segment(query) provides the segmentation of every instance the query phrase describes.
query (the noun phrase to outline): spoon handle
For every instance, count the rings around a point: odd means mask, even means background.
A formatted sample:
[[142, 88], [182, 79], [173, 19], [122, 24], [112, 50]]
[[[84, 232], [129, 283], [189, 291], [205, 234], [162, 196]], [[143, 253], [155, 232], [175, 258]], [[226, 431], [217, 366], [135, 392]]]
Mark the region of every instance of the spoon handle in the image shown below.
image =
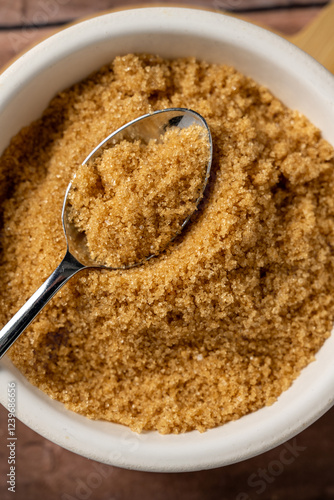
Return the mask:
[[44, 307], [58, 290], [76, 273], [85, 268], [85, 266], [78, 262], [68, 250], [63, 260], [55, 270], [40, 287], [20, 309], [3, 328], [0, 332], [0, 359]]

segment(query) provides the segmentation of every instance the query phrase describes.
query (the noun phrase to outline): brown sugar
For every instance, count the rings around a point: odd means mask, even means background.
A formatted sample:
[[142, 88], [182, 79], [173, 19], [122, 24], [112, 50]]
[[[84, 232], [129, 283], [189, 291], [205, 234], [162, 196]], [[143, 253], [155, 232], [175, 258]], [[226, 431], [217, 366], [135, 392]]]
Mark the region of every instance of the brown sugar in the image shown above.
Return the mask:
[[161, 140], [151, 139], [146, 143], [141, 140], [132, 141], [126, 140], [104, 150], [100, 156], [83, 165], [78, 169], [69, 193], [70, 211], [70, 220], [85, 237], [90, 256], [95, 261], [111, 267], [125, 267], [134, 265], [153, 255], [158, 255], [181, 230], [183, 222], [194, 212], [204, 183], [210, 152], [209, 140], [200, 125], [192, 125], [181, 129], [175, 127], [169, 128], [162, 136]]
[[68, 182], [89, 152], [114, 129], [143, 114], [168, 107], [188, 107], [200, 113], [207, 121], [213, 136], [214, 157], [208, 190], [199, 210], [187, 231], [178, 236], [163, 254], [137, 268], [115, 271], [90, 270], [79, 273], [66, 284], [8, 352], [10, 357], [28, 380], [72, 410], [92, 418], [121, 423], [136, 431], [155, 429], [162, 433], [176, 433], [197, 429], [202, 431], [241, 417], [275, 401], [313, 358], [331, 332], [334, 313], [333, 249], [334, 245], [334, 193], [333, 149], [310, 122], [298, 112], [288, 109], [265, 88], [228, 66], [209, 64], [191, 58], [168, 60], [149, 55], [116, 57], [109, 65], [55, 97], [40, 119], [15, 136], [0, 160], [2, 187], [1, 321], [4, 325], [61, 261], [65, 246], [60, 217], [63, 198]]

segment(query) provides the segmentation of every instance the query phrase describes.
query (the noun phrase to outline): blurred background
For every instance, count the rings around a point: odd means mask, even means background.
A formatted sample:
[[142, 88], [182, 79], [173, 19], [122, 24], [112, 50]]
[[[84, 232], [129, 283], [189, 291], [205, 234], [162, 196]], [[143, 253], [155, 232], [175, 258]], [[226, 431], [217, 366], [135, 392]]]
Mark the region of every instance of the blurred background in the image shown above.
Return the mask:
[[[89, 499], [102, 500], [225, 500], [327, 500], [334, 499], [334, 408], [315, 423], [295, 438], [271, 451], [241, 463], [213, 470], [176, 474], [161, 474], [130, 471], [102, 465], [74, 454], [46, 440], [18, 421], [16, 423], [17, 444], [16, 449], [16, 493], [7, 490], [8, 452], [6, 445], [7, 429], [7, 410], [0, 405], [0, 499], [30, 500], [34, 499], [57, 500]], [[0, 0], [0, 71], [18, 54], [68, 23], [80, 18], [110, 9], [141, 5], [183, 5], [209, 8], [239, 16], [282, 34], [311, 54], [334, 73], [334, 17], [327, 0], [184, 0], [154, 2], [149, 0], [143, 2], [132, 0]], [[319, 28], [320, 23], [332, 27], [332, 37]], [[289, 454], [290, 459], [283, 459]]]

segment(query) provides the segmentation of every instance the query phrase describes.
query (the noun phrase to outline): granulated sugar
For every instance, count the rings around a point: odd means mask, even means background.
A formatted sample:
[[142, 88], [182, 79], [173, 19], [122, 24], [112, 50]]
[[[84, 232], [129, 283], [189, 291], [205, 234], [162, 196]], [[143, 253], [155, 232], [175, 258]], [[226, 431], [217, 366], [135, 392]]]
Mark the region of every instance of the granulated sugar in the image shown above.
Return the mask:
[[72, 410], [94, 419], [103, 419], [124, 424], [136, 431], [155, 429], [162, 433], [176, 433], [197, 429], [201, 431], [217, 426], [273, 403], [311, 360], [331, 332], [334, 309], [333, 249], [334, 245], [334, 195], [333, 149], [310, 122], [298, 112], [289, 110], [267, 90], [231, 67], [209, 64], [192, 59], [164, 60], [151, 55], [119, 57], [95, 74], [55, 97], [40, 120], [22, 130], [12, 141], [0, 160], [2, 209], [1, 322], [5, 323], [38, 287], [60, 262], [65, 248], [60, 216], [66, 186], [85, 157], [105, 137], [125, 123], [143, 114], [167, 107], [188, 107], [203, 115], [212, 131], [214, 151], [212, 173], [206, 196], [190, 227], [175, 240], [165, 253], [140, 267], [125, 271], [82, 271], [68, 282], [9, 351], [12, 361], [31, 382]]
[[147, 144], [140, 140], [134, 141], [124, 140], [120, 143], [104, 150], [101, 155], [79, 168], [69, 193], [70, 207], [70, 219], [79, 231], [85, 235], [90, 256], [95, 261], [111, 267], [122, 267], [134, 265], [153, 255], [159, 254], [180, 231], [184, 221], [194, 212], [203, 187], [210, 155], [210, 145], [206, 134], [200, 125], [192, 125], [182, 129], [172, 127], [162, 135], [161, 142], [151, 139]]

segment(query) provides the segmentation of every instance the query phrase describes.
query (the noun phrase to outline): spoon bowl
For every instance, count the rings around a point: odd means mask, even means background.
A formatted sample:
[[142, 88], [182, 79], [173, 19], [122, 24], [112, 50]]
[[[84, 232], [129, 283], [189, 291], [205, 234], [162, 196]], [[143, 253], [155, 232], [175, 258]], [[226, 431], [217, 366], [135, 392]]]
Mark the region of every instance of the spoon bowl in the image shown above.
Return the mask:
[[[77, 230], [76, 226], [71, 221], [69, 215], [69, 204], [68, 199], [72, 186], [72, 180], [68, 186], [65, 194], [62, 212], [62, 220], [67, 249], [63, 260], [55, 270], [32, 296], [0, 331], [0, 359], [54, 295], [69, 279], [83, 269], [98, 268], [114, 270], [119, 269], [128, 269], [140, 265], [159, 254], [151, 254], [138, 262], [120, 267], [112, 267], [96, 262], [90, 255], [86, 240], [85, 234]], [[87, 156], [82, 165], [86, 164], [90, 161], [98, 158], [107, 148], [112, 147], [124, 140], [132, 141], [137, 140], [147, 143], [152, 139], [159, 142], [165, 133], [171, 128], [183, 129], [193, 125], [201, 126], [209, 147], [209, 153], [200, 193], [195, 201], [194, 208], [182, 222], [180, 229], [171, 239], [169, 243], [181, 232], [188, 223], [202, 198], [210, 174], [212, 158], [212, 140], [209, 128], [203, 117], [194, 111], [183, 108], [170, 108], [142, 116], [128, 123], [109, 135]]]
[[[180, 229], [173, 237], [169, 243], [176, 238], [188, 223], [202, 198], [205, 189], [210, 175], [212, 156], [212, 138], [208, 125], [202, 116], [196, 112], [192, 110], [184, 108], [169, 108], [164, 110], [160, 110], [153, 113], [144, 115], [131, 121], [112, 133], [93, 149], [83, 162], [82, 166], [100, 157], [107, 148], [113, 147], [123, 141], [127, 141], [131, 142], [138, 140], [147, 144], [151, 139], [160, 142], [165, 133], [172, 128], [184, 129], [194, 125], [200, 126], [203, 130], [209, 146], [209, 154], [205, 172], [203, 172], [203, 181], [201, 190], [195, 202], [194, 210], [192, 210], [182, 222]], [[159, 254], [151, 254], [133, 264], [116, 267], [112, 267], [96, 262], [90, 255], [85, 237], [83, 233], [78, 231], [76, 227], [71, 221], [69, 214], [69, 209], [68, 196], [72, 186], [73, 179], [69, 184], [65, 194], [62, 215], [63, 226], [69, 252], [81, 263], [86, 267], [96, 267], [108, 269], [128, 269], [140, 265], [146, 261], [158, 255]]]

